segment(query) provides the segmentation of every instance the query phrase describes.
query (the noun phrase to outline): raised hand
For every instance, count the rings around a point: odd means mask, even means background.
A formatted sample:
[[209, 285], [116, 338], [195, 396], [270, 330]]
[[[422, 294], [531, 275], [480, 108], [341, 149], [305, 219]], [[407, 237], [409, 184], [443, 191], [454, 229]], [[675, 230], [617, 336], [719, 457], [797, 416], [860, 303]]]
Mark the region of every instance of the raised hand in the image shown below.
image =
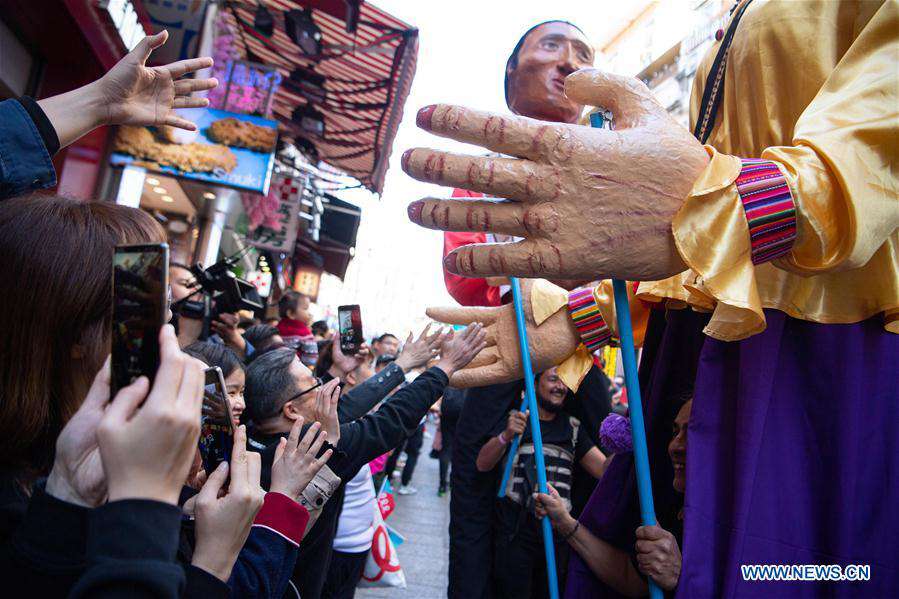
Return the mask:
[[340, 435], [340, 425], [337, 413], [337, 407], [341, 391], [338, 379], [333, 379], [318, 388], [316, 392], [314, 413], [316, 422], [320, 423], [331, 443], [335, 444], [339, 441]]
[[[110, 398], [110, 361], [107, 357], [106, 362], [97, 375], [82, 405], [62, 430], [57, 440], [54, 463], [46, 484], [47, 493], [61, 500], [87, 507], [95, 507], [101, 504], [106, 496], [106, 480], [97, 439], [97, 429], [102, 419]], [[129, 388], [124, 388], [121, 393], [130, 393]]]
[[481, 323], [476, 322], [466, 327], [463, 331], [449, 334], [443, 343], [440, 354], [440, 359], [436, 366], [445, 372], [452, 382], [455, 373], [464, 368], [486, 347], [486, 333]]
[[140, 498], [176, 504], [196, 450], [199, 434], [204, 381], [203, 364], [181, 352], [172, 326], [164, 325], [160, 333], [161, 362], [151, 391], [146, 377], [141, 377], [131, 385], [120, 391], [106, 409], [97, 429], [98, 444], [107, 478], [109, 500]]
[[[197, 496], [195, 503], [196, 531], [196, 542], [191, 564], [205, 570], [227, 583], [235, 561], [249, 534], [254, 518], [263, 504], [265, 494], [260, 485], [261, 467], [261, 454], [246, 451], [246, 434], [245, 425], [235, 429], [231, 463], [224, 462], [211, 474]], [[230, 480], [225, 493], [225, 484], [229, 477], [230, 469]]]
[[271, 473], [270, 491], [281, 493], [298, 501], [302, 492], [319, 471], [327, 462], [333, 453], [331, 449], [326, 450], [320, 458], [316, 457], [328, 436], [327, 431], [321, 431], [321, 424], [316, 422], [311, 425], [300, 440], [300, 434], [304, 421], [301, 417], [296, 420], [287, 439], [282, 438], [275, 452]]
[[615, 131], [477, 111], [449, 104], [424, 107], [416, 117], [419, 126], [436, 134], [518, 158], [476, 157], [418, 148], [405, 152], [402, 167], [414, 179], [481, 192], [504, 200], [423, 199], [409, 205], [410, 220], [426, 227], [450, 231], [482, 231], [520, 236], [525, 240], [510, 244], [473, 244], [456, 249], [444, 259], [448, 271], [465, 276], [509, 275], [536, 278], [659, 280], [680, 272], [686, 268], [676, 249], [671, 228], [672, 221], [709, 159], [702, 146], [653, 99], [648, 88], [636, 79], [617, 76], [585, 68], [570, 75], [565, 82], [566, 95], [578, 103], [609, 108], [615, 116]]
[[246, 350], [246, 342], [238, 330], [238, 326], [240, 319], [236, 313], [220, 313], [210, 324], [210, 328], [221, 337], [225, 344], [237, 352], [240, 357], [244, 357]]
[[361, 364], [371, 359], [371, 349], [367, 343], [363, 343], [355, 354], [351, 356], [345, 355], [340, 347], [340, 340], [338, 336], [335, 336], [332, 341], [331, 346], [333, 365], [339, 370], [340, 378], [354, 370]]
[[[444, 323], [466, 325], [475, 322], [485, 323], [486, 347], [463, 369], [456, 372], [450, 382], [455, 387], [474, 387], [512, 381], [520, 379], [523, 371], [520, 356], [517, 329], [513, 306], [509, 304], [498, 307], [461, 307], [429, 308], [426, 312], [430, 318]], [[580, 341], [578, 334], [566, 312], [558, 311], [537, 327], [534, 319], [530, 301], [523, 301], [530, 350], [535, 372], [540, 372], [559, 363], [572, 354]], [[521, 280], [523, 298], [530, 297], [531, 281]]]
[[430, 323], [413, 342], [412, 332], [404, 344], [402, 350], [396, 360], [396, 362], [405, 372], [423, 366], [433, 357], [437, 354], [445, 338], [445, 336], [441, 330], [429, 335], [430, 327]]
[[106, 124], [118, 124], [159, 126], [166, 125], [195, 131], [196, 125], [180, 117], [173, 110], [177, 108], [205, 107], [209, 104], [206, 98], [190, 96], [192, 92], [208, 90], [218, 85], [216, 79], [180, 79], [185, 75], [194, 71], [212, 66], [213, 60], [207, 57], [188, 59], [157, 67], [147, 67], [146, 62], [152, 51], [165, 43], [168, 37], [167, 30], [154, 35], [146, 37], [128, 54], [98, 81], [99, 89], [107, 111]]

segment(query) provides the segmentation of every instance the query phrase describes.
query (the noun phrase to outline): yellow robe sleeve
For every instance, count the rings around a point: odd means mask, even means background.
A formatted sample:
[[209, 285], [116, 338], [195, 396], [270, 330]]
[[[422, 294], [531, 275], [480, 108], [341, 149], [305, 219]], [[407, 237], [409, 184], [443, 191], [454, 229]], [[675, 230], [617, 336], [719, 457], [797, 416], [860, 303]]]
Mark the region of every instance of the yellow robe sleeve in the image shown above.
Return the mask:
[[[559, 310], [568, 310], [568, 291], [545, 280], [536, 280], [532, 287], [530, 300], [535, 322], [538, 326]], [[576, 392], [580, 384], [593, 364], [592, 355], [581, 342], [573, 354], [558, 365], [558, 374], [567, 387]], [[613, 338], [618, 338], [618, 330], [612, 285], [611, 280], [603, 280], [593, 290], [593, 294], [603, 318], [612, 333]], [[635, 299], [634, 286], [628, 282], [629, 307], [631, 314], [635, 346], [640, 348], [644, 338], [649, 316], [649, 308], [642, 302]]]
[[[859, 32], [793, 128], [792, 145], [767, 147], [758, 157], [775, 162], [787, 180], [797, 209], [797, 237], [790, 254], [771, 263], [752, 265], [746, 217], [734, 183], [740, 171], [739, 157], [720, 153], [707, 145], [711, 160], [672, 224], [678, 250], [693, 273], [682, 281], [687, 295], [699, 298], [697, 303], [715, 307], [706, 333], [721, 340], [739, 340], [766, 328], [758, 282], [765, 269], [779, 268], [804, 277], [856, 269], [874, 260], [884, 263], [885, 270], [895, 272], [899, 219], [895, 162], [899, 140], [899, 81], [896, 67], [899, 56], [899, 3], [887, 0]], [[750, 81], [741, 93], [753, 94]]]

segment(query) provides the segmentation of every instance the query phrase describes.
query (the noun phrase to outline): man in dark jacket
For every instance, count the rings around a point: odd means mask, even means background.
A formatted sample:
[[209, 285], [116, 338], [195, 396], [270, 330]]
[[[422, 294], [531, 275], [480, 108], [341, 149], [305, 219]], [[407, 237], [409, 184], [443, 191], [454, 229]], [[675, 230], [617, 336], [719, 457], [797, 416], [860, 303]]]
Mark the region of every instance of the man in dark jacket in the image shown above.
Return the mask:
[[[395, 447], [412, 432], [433, 403], [440, 397], [453, 373], [466, 365], [484, 346], [484, 333], [479, 325], [472, 326], [443, 343], [440, 361], [373, 413], [343, 424], [328, 433], [337, 450], [327, 466], [342, 481], [321, 510], [320, 515], [301, 543], [293, 579], [303, 599], [317, 599], [320, 595], [328, 567], [345, 484], [368, 462]], [[263, 487], [267, 482], [277, 441], [289, 431], [294, 421], [302, 416], [308, 424], [316, 419], [314, 390], [321, 384], [290, 350], [279, 348], [260, 357], [248, 368], [246, 393], [247, 411], [254, 423], [251, 435], [263, 455]]]

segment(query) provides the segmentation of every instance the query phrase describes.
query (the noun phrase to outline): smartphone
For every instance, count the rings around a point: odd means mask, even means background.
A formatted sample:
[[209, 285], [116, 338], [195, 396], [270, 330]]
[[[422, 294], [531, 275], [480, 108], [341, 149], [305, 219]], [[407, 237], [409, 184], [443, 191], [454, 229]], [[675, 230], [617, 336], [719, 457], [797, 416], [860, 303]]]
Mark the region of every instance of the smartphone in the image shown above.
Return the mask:
[[201, 429], [198, 445], [204, 470], [210, 475], [223, 461], [230, 461], [233, 443], [233, 433], [234, 429], [232, 415], [227, 395], [223, 374], [219, 367], [210, 367], [205, 370], [205, 384], [201, 418]]
[[160, 361], [159, 334], [168, 317], [168, 277], [169, 249], [166, 243], [144, 245], [116, 246], [113, 261], [111, 388], [112, 395], [142, 375], [147, 376], [152, 383]]
[[347, 355], [353, 355], [359, 350], [363, 342], [363, 336], [360, 305], [344, 305], [338, 307], [338, 319], [341, 351]]

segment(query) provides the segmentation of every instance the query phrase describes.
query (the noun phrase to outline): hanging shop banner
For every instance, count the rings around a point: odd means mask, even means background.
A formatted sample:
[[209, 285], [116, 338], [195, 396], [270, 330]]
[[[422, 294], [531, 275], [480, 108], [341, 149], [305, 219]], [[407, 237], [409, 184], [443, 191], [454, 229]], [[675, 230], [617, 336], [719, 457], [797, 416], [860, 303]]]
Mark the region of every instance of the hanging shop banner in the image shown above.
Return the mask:
[[120, 126], [114, 139], [110, 164], [120, 166], [132, 164], [168, 175], [265, 194], [269, 191], [277, 137], [277, 122], [269, 119], [208, 108], [177, 110], [179, 116], [197, 124], [197, 131], [188, 131], [167, 126], [151, 127]]
[[286, 177], [274, 175], [269, 192], [264, 196], [252, 194], [241, 194], [245, 217], [240, 219], [237, 226], [238, 232], [244, 234], [247, 244], [280, 253], [293, 254], [299, 225], [300, 200], [305, 183], [304, 178]]
[[245, 114], [267, 117], [271, 115], [271, 107], [272, 101], [281, 81], [281, 75], [275, 67], [261, 64], [237, 60], [230, 60], [220, 69], [215, 67], [214, 74], [220, 81], [218, 86], [209, 92], [210, 106], [220, 109]]

